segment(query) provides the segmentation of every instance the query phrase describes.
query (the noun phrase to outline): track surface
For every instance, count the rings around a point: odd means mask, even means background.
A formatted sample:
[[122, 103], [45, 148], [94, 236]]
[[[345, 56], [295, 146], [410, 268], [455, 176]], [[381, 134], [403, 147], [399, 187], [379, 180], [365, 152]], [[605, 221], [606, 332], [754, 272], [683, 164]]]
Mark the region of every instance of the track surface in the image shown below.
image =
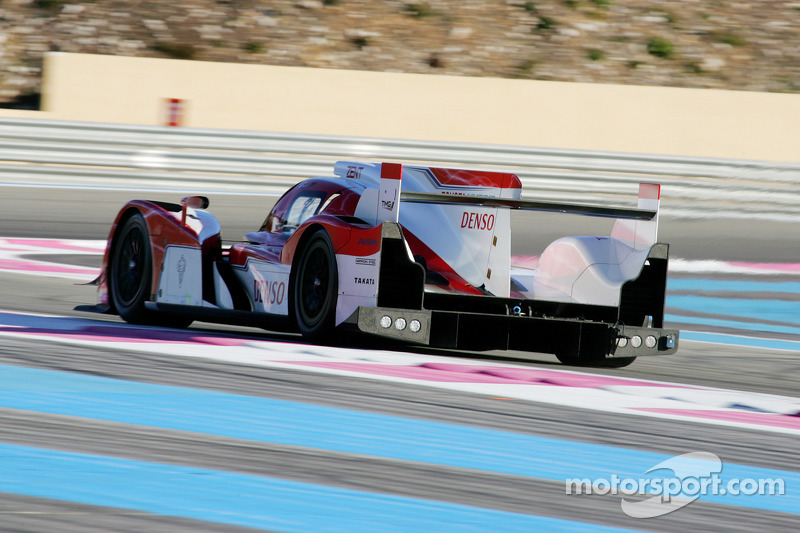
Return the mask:
[[[620, 510], [620, 496], [565, 496], [564, 480], [448, 465], [441, 457], [430, 462], [52, 413], [46, 409], [14, 409], [13, 401], [0, 408], [0, 446], [24, 446], [159, 464], [180, 484], [181, 471], [177, 467], [195, 469], [186, 480], [210, 475], [208, 471], [258, 476], [248, 479], [254, 498], [260, 494], [252, 478], [301, 483], [305, 492], [294, 492], [307, 521], [275, 523], [257, 528], [279, 530], [335, 529], [325, 520], [325, 502], [347, 501], [346, 495], [326, 492], [332, 486], [361, 495], [390, 495], [402, 499], [377, 505], [387, 513], [382, 517], [354, 507], [345, 513], [365, 520], [354, 524], [333, 512], [341, 530], [390, 530], [389, 524], [403, 531], [501, 525], [497, 529], [546, 530], [597, 525], [650, 531], [796, 531], [800, 526], [797, 507], [792, 511], [748, 507], [747, 496], [739, 504], [698, 501], [676, 512], [645, 520], [629, 518]], [[798, 474], [797, 435], [675, 420], [648, 418], [413, 385], [207, 359], [36, 340], [36, 337], [2, 337], [0, 364], [363, 412], [503, 432], [532, 438], [553, 438], [566, 442], [558, 453], [541, 457], [542, 450], [534, 448], [529, 452], [537, 460], [575, 466], [573, 477], [585, 477], [580, 465], [587, 461], [623, 461], [642, 452], [669, 456], [698, 451], [717, 453], [725, 465], [745, 465]], [[800, 397], [800, 352], [683, 341], [678, 355], [661, 359], [640, 358], [630, 368], [588, 372], [610, 376], [656, 380]], [[216, 521], [200, 513], [198, 518], [127, 509], [123, 505], [87, 505], [65, 492], [63, 497], [4, 492], [9, 478], [0, 471], [0, 531], [248, 531], [233, 520]], [[109, 222], [126, 198], [148, 197], [174, 200], [179, 194], [3, 188], [0, 236], [105, 239]], [[689, 259], [797, 262], [796, 251], [784, 243], [796, 233], [789, 225], [753, 221], [662, 221], [661, 239], [671, 243], [673, 255]], [[93, 303], [92, 287], [75, 286], [72, 281], [0, 272], [0, 309], [89, 318], [100, 324], [116, 324], [118, 319], [72, 312], [74, 305]], [[273, 201], [270, 197], [212, 195], [212, 212], [219, 215], [225, 238], [235, 239], [260, 224]], [[508, 360], [530, 368], [560, 370], [553, 356], [521, 353], [459, 354], [425, 350], [422, 353], [452, 357], [455, 362], [466, 354], [487, 364]], [[299, 337], [203, 325], [193, 330], [302, 345]], [[569, 443], [587, 443], [615, 447], [617, 456], [588, 452]], [[389, 510], [398, 504], [421, 522], [395, 522]], [[544, 233], [543, 242], [574, 231], [571, 221]], [[290, 488], [266, 488], [265, 508]], [[97, 257], [61, 257], [62, 260], [96, 267]], [[17, 457], [17, 448], [0, 448], [0, 460]], [[521, 250], [539, 246], [538, 238], [516, 242]], [[202, 503], [201, 483], [184, 485]], [[356, 428], [341, 427], [341, 440], [358, 433]], [[383, 347], [364, 343], [352, 347], [360, 351]], [[387, 443], [403, 437], [386, 429]], [[234, 487], [239, 478], [225, 478], [226, 486]], [[570, 388], [557, 389], [557, 394], [570, 394]], [[485, 510], [514, 514], [486, 515]], [[798, 487], [786, 487], [796, 498]], [[481, 511], [472, 517], [464, 509]]]

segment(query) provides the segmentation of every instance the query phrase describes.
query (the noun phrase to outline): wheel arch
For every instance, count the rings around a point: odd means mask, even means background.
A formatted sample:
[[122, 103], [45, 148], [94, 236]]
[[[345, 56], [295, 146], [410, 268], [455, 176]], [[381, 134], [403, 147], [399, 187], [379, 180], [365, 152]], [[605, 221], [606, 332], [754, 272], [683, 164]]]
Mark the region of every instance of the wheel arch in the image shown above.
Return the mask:
[[188, 244], [200, 246], [197, 236], [189, 233], [171, 213], [182, 210], [180, 205], [166, 202], [143, 200], [132, 200], [123, 206], [118, 213], [110, 230], [102, 267], [100, 284], [98, 282], [98, 299], [101, 306], [108, 306], [107, 312], [117, 313], [118, 311], [108, 286], [109, 274], [108, 270], [111, 264], [113, 251], [121, 230], [129, 219], [138, 214], [143, 217], [148, 233], [148, 238], [151, 249], [152, 276], [150, 294], [154, 294], [157, 290], [160, 276], [161, 265], [163, 261], [166, 242], [158, 239], [164, 234], [165, 227], [170, 227], [171, 240], [176, 242], [183, 239], [174, 239], [179, 235], [185, 235]]
[[[137, 214], [144, 214], [139, 206], [129, 201], [119, 212], [109, 232], [101, 272], [101, 280], [98, 286], [100, 305], [107, 305], [106, 313], [118, 314], [118, 310], [112, 292], [108, 286], [109, 280], [109, 269], [111, 265], [113, 252], [121, 231], [127, 221]], [[105, 298], [99, 294], [104, 292]], [[150, 232], [150, 228], [148, 224], [148, 232]], [[144, 217], [146, 223], [148, 218]]]
[[320, 229], [325, 230], [330, 235], [324, 225], [316, 222], [313, 222], [297, 231], [302, 231], [295, 244], [288, 259], [289, 259], [291, 266], [287, 291], [291, 296], [288, 301], [288, 312], [290, 320], [294, 327], [300, 329], [296, 319], [295, 308], [294, 287], [297, 274], [297, 270], [298, 266], [294, 260], [298, 253], [302, 253], [302, 251], [311, 237]]

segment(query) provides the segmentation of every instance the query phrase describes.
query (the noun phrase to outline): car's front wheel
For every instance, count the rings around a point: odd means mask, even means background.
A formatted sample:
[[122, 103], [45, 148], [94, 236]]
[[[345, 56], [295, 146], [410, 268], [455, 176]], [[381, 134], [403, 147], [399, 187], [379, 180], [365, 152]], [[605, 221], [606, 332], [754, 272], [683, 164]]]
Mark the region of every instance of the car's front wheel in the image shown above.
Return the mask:
[[120, 316], [127, 322], [135, 324], [151, 324], [179, 328], [188, 327], [194, 319], [184, 316], [153, 312], [145, 308], [145, 302], [149, 299], [152, 282], [152, 255], [148, 229], [144, 218], [140, 213], [136, 213], [124, 222], [120, 231], [114, 241], [108, 270], [109, 274], [109, 288], [112, 300]]
[[137, 324], [149, 322], [149, 314], [143, 305], [149, 296], [152, 279], [152, 261], [148, 230], [143, 216], [138, 212], [126, 220], [123, 225], [113, 244], [109, 269], [109, 288], [113, 302], [120, 316], [128, 322]]
[[333, 246], [327, 233], [323, 228], [314, 232], [306, 242], [297, 261], [293, 289], [294, 316], [300, 331], [305, 337], [316, 340], [321, 340], [330, 335], [334, 328], [338, 286], [338, 273]]

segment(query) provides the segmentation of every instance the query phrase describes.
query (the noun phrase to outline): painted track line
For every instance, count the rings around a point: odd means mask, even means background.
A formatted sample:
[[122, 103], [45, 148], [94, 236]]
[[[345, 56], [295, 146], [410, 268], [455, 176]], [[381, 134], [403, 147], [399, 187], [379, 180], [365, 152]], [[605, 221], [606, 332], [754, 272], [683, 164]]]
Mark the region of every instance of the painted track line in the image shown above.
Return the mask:
[[265, 477], [206, 469], [0, 444], [0, 458], [4, 491], [36, 497], [73, 501], [85, 504], [143, 511], [155, 514], [291, 533], [356, 531], [398, 533], [439, 530], [470, 532], [497, 530], [528, 533], [532, 531], [613, 532], [630, 530], [562, 519], [520, 514], [427, 500], [361, 491]]
[[[670, 274], [684, 274], [705, 275], [728, 274], [755, 276], [758, 280], [731, 281], [699, 278], [671, 277], [668, 282], [667, 319], [672, 325], [679, 325], [684, 332], [684, 338], [731, 344], [800, 351], [800, 311], [800, 282], [765, 281], [778, 274], [782, 277], [800, 275], [800, 264], [754, 263], [697, 260], [691, 261], [673, 257], [670, 264]], [[106, 241], [94, 240], [0, 238], [0, 271], [90, 281], [99, 275], [99, 269], [57, 263], [35, 259], [37, 255], [50, 257], [54, 254], [103, 254]], [[516, 268], [533, 269], [538, 261], [538, 256], [513, 256], [512, 261]], [[799, 340], [766, 338], [775, 335], [795, 335]], [[713, 337], [706, 332], [720, 329], [730, 335]], [[741, 295], [741, 299], [736, 302], [735, 295]]]
[[[21, 263], [5, 265], [0, 262], [0, 270], [22, 273], [32, 272], [22, 264], [25, 260], [18, 257], [23, 251], [25, 255], [63, 253], [67, 254], [82, 253], [93, 253], [102, 254], [106, 245], [106, 240], [43, 239], [39, 238], [0, 238], [0, 254], [11, 254]], [[707, 260], [691, 260], [674, 257], [670, 259], [669, 267], [670, 273], [681, 274], [734, 274], [764, 276], [775, 276], [779, 275], [800, 276], [800, 263], [777, 263]], [[516, 267], [531, 269], [538, 263], [538, 256], [529, 256], [519, 255], [511, 257], [511, 264]], [[94, 277], [100, 272], [94, 268], [91, 273]], [[59, 277], [59, 270], [54, 270], [51, 274]], [[38, 261], [30, 261], [32, 265]]]
[[358, 350], [255, 339], [236, 335], [215, 334], [190, 330], [173, 330], [141, 327], [83, 319], [0, 312], [0, 336], [149, 353], [157, 353], [181, 357], [201, 357], [223, 361], [383, 380], [616, 413], [665, 418], [767, 431], [800, 434], [800, 398], [742, 392], [637, 379], [612, 378], [598, 374], [497, 363], [489, 365], [466, 359], [380, 350]]
[[37, 255], [41, 256], [45, 255], [50, 256], [58, 254], [73, 255], [88, 255], [93, 256], [102, 255], [106, 246], [105, 240], [43, 239], [19, 238], [0, 238], [0, 270], [20, 274], [57, 277], [85, 281], [90, 281], [99, 275], [99, 268], [84, 267], [42, 260], [34, 259]]
[[[183, 387], [151, 384], [56, 371], [0, 365], [0, 406], [8, 408], [233, 438], [498, 473], [562, 482], [574, 478], [609, 479], [614, 475], [624, 478], [658, 478], [662, 474], [649, 472], [653, 466], [671, 458], [666, 454], [503, 431], [311, 404]], [[786, 494], [754, 494], [744, 498], [731, 494], [701, 494], [700, 501], [800, 515], [800, 472], [727, 463], [720, 477], [724, 482], [735, 479], [783, 479]], [[0, 477], [7, 483], [16, 463], [13, 454], [0, 453], [0, 461], [7, 464], [0, 471]], [[23, 464], [13, 478], [21, 486], [13, 491], [24, 494], [32, 470]], [[126, 496], [135, 499], [142, 496], [130, 490]], [[172, 469], [160, 464], [162, 471]], [[44, 467], [44, 476], [52, 475]]]

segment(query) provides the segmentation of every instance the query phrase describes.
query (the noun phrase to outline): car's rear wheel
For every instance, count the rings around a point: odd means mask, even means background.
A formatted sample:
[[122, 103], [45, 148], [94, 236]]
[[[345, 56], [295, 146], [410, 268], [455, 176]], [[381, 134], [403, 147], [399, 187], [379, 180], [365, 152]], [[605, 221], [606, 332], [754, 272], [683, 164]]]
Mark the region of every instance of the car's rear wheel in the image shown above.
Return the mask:
[[580, 366], [580, 358], [578, 354], [566, 349], [562, 349], [555, 353], [556, 358], [563, 364], [567, 365]]
[[140, 213], [136, 213], [125, 221], [113, 244], [109, 270], [109, 288], [113, 302], [119, 314], [125, 321], [135, 324], [155, 324], [169, 327], [184, 328], [189, 326], [193, 320], [182, 316], [152, 312], [145, 308], [145, 302], [149, 299], [152, 282], [152, 255], [148, 229], [144, 218]]
[[128, 322], [138, 324], [148, 322], [150, 317], [143, 303], [148, 299], [152, 278], [152, 261], [148, 230], [143, 216], [137, 213], [126, 220], [114, 241], [109, 268], [109, 288], [113, 302], [120, 316]]
[[331, 335], [334, 327], [338, 286], [338, 273], [334, 251], [329, 236], [325, 230], [319, 229], [312, 234], [301, 251], [295, 273], [293, 288], [294, 315], [299, 329], [304, 336], [316, 340], [320, 340]]
[[562, 347], [555, 355], [562, 364], [574, 366], [612, 368], [620, 368], [630, 365], [637, 357], [625, 357], [607, 358], [604, 350], [598, 348], [580, 349], [574, 345]]
[[592, 366], [607, 368], [620, 368], [628, 366], [636, 360], [636, 356], [632, 357], [624, 357], [606, 358], [596, 363]]

